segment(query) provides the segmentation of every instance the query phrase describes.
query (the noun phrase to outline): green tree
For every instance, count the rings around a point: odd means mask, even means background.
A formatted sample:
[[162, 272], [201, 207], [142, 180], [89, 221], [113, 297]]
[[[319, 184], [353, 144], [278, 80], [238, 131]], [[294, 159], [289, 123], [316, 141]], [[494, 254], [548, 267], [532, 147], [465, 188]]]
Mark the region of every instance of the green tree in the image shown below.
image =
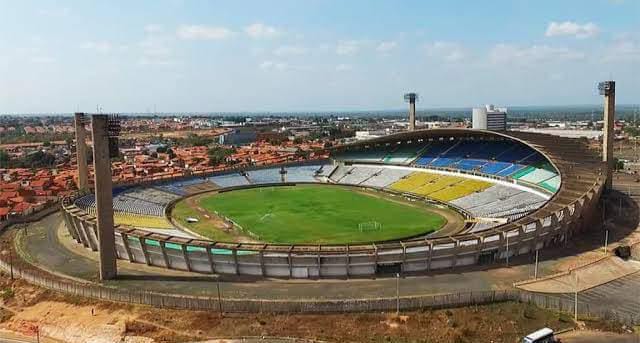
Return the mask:
[[4, 150], [0, 150], [0, 167], [3, 168], [7, 168], [9, 165], [10, 159], [10, 155]]
[[232, 148], [228, 148], [223, 146], [216, 146], [209, 149], [208, 152], [208, 156], [209, 160], [208, 164], [211, 166], [215, 166], [226, 162], [228, 156], [232, 155], [236, 151]]

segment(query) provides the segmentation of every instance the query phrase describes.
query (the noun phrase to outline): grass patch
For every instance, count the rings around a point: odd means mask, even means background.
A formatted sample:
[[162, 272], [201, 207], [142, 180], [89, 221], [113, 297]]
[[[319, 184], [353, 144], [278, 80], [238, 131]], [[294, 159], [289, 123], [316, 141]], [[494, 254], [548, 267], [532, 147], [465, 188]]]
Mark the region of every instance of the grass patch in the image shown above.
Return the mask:
[[[257, 188], [217, 194], [199, 199], [199, 205], [210, 212], [217, 212], [230, 218], [264, 242], [278, 243], [341, 244], [353, 242], [366, 242], [396, 239], [432, 232], [442, 227], [447, 221], [441, 216], [428, 210], [427, 206], [413, 206], [381, 197], [368, 195], [351, 189], [330, 186], [306, 185], [302, 186]], [[182, 224], [187, 216], [194, 214], [194, 210], [186, 208], [183, 203], [178, 203], [173, 214]], [[198, 232], [213, 239], [219, 230], [190, 224]], [[371, 227], [361, 228], [361, 223], [380, 223]]]
[[[221, 229], [216, 228], [210, 223], [206, 221], [206, 219], [193, 208], [184, 201], [176, 203], [172, 212], [172, 216], [180, 225], [211, 239], [218, 241], [233, 241], [236, 239], [230, 234], [225, 232]], [[200, 221], [196, 223], [188, 223], [185, 219], [189, 217], [196, 218]]]

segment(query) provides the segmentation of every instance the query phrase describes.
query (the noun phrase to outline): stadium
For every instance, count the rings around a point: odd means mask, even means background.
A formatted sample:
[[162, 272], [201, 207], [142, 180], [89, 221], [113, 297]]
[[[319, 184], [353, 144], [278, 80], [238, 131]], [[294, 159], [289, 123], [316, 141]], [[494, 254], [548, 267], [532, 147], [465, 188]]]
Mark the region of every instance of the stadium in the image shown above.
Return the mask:
[[[285, 278], [342, 278], [437, 270], [505, 261], [512, 257], [563, 244], [579, 233], [593, 216], [605, 184], [606, 172], [597, 151], [590, 148], [587, 141], [523, 132], [497, 132], [463, 129], [431, 129], [405, 132], [330, 149], [328, 159], [244, 169], [232, 169], [205, 175], [195, 175], [134, 185], [118, 184], [113, 189], [116, 255], [118, 259], [164, 268], [203, 273]], [[66, 228], [76, 242], [94, 251], [99, 249], [94, 195], [79, 193], [63, 201]]]

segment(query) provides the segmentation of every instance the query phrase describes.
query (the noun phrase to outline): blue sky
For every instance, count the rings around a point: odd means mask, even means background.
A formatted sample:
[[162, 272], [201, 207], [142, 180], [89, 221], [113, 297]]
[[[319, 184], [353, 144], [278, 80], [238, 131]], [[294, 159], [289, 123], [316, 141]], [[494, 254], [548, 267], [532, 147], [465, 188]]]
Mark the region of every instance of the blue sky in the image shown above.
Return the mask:
[[402, 93], [410, 90], [420, 93], [420, 108], [464, 107], [487, 103], [506, 105], [545, 105], [594, 104], [600, 101], [595, 89], [597, 81], [613, 78], [617, 81], [618, 103], [640, 104], [640, 0], [376, 1], [323, 1], [317, 0], [265, 1], [54, 1], [0, 1], [0, 113], [93, 111], [98, 103], [108, 112], [175, 111], [323, 111], [403, 108]]

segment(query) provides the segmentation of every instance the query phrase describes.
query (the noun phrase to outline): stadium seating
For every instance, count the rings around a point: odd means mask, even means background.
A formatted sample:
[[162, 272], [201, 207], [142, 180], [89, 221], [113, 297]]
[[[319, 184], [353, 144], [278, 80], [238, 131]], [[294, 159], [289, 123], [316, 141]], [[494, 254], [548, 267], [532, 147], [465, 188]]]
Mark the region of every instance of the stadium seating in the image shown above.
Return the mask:
[[442, 190], [450, 186], [460, 182], [464, 180], [463, 178], [452, 176], [443, 176], [437, 175], [435, 179], [413, 190], [412, 192], [421, 195], [428, 195], [435, 192]]
[[519, 214], [527, 213], [540, 207], [546, 200], [541, 197], [531, 193], [500, 185], [494, 185], [481, 192], [476, 192], [454, 200], [451, 203], [468, 211], [476, 217], [497, 218], [503, 218]]
[[159, 229], [174, 229], [173, 225], [164, 217], [151, 216], [131, 214], [130, 213], [114, 212], [114, 220], [115, 224], [123, 225], [127, 225], [137, 227]]
[[493, 185], [487, 182], [467, 179], [455, 184], [435, 192], [429, 194], [429, 197], [442, 201], [446, 202], [466, 196], [473, 193], [481, 191]]
[[347, 174], [354, 167], [343, 165], [338, 165], [336, 169], [334, 170], [330, 176], [330, 179], [334, 182], [340, 182], [342, 178], [346, 176]]
[[450, 149], [453, 143], [449, 141], [432, 141], [427, 147], [419, 158], [414, 162], [418, 165], [428, 165], [434, 160], [439, 157], [439, 155], [443, 153], [447, 150]]
[[[113, 207], [115, 212], [121, 212], [142, 215], [155, 216], [164, 217], [164, 209], [169, 202], [176, 198], [175, 194], [168, 193], [160, 190], [149, 187], [136, 187], [123, 191], [113, 197]], [[89, 194], [76, 200], [76, 205], [90, 212], [95, 211], [95, 198], [93, 194]]]
[[216, 175], [218, 176], [208, 177], [209, 181], [223, 188], [237, 186], [246, 185], [250, 184], [246, 177], [238, 173], [230, 173], [232, 174]]
[[365, 149], [361, 150], [357, 150], [347, 151], [340, 153], [336, 156], [337, 159], [349, 161], [354, 160], [365, 162], [382, 162], [383, 158], [387, 155], [388, 151], [381, 149]]
[[287, 168], [286, 181], [289, 182], [317, 182], [316, 176], [316, 172], [320, 170], [319, 176], [323, 175], [323, 173], [330, 172], [332, 165], [326, 164], [320, 164], [316, 165], [310, 165], [291, 167]]
[[384, 188], [404, 177], [412, 172], [409, 170], [384, 168], [378, 172], [373, 176], [361, 183], [361, 185], [367, 186]]
[[389, 188], [397, 191], [410, 192], [439, 177], [438, 175], [424, 172], [414, 172], [401, 179], [389, 186]]
[[201, 178], [194, 178], [190, 179], [169, 182], [157, 185], [156, 188], [179, 195], [183, 196], [189, 193], [184, 190], [184, 187], [197, 184], [206, 182], [208, 180]]
[[540, 186], [550, 191], [555, 193], [559, 189], [561, 181], [561, 179], [559, 175], [557, 175], [553, 177], [540, 183]]
[[339, 180], [339, 183], [357, 185], [372, 177], [376, 173], [381, 171], [383, 169], [380, 167], [364, 167], [356, 166], [358, 167], [353, 167], [346, 173], [344, 177]]
[[410, 163], [417, 158], [419, 153], [427, 144], [423, 144], [421, 145], [402, 145], [398, 146], [390, 151], [382, 160], [384, 163], [398, 165], [405, 165]]
[[277, 183], [281, 182], [282, 180], [279, 168], [270, 168], [266, 169], [247, 171], [247, 177], [252, 184]]

